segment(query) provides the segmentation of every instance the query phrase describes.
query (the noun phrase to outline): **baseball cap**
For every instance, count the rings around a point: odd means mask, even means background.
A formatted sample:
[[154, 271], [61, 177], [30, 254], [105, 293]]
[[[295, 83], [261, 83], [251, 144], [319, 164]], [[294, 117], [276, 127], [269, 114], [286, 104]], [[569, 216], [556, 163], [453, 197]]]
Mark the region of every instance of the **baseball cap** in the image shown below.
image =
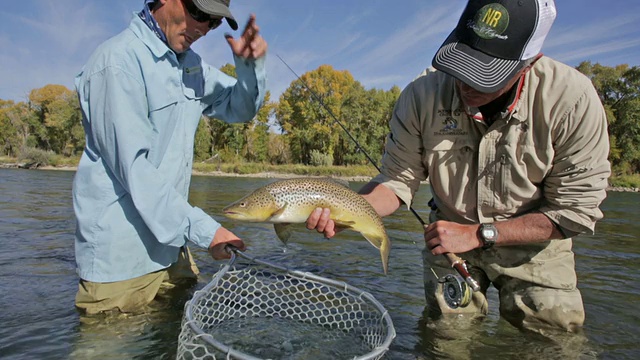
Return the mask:
[[477, 90], [486, 93], [494, 92], [504, 87], [511, 78], [526, 65], [528, 60], [538, 55], [556, 16], [555, 4], [553, 0], [470, 0], [462, 14], [456, 27], [436, 53], [432, 62], [433, 67], [451, 75]]
[[192, 0], [196, 7], [207, 14], [225, 17], [226, 21], [233, 30], [238, 30], [238, 25], [235, 19], [231, 13], [229, 8], [230, 0]]

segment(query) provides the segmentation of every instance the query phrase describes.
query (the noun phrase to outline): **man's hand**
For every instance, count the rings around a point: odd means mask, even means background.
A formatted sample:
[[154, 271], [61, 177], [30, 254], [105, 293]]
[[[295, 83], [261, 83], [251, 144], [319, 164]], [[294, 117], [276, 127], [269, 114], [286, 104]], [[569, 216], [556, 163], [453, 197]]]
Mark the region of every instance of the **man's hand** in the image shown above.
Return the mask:
[[479, 224], [466, 225], [445, 221], [437, 221], [425, 227], [424, 237], [427, 247], [433, 255], [439, 255], [450, 252], [453, 253], [463, 253], [482, 246], [482, 242], [477, 236]]
[[334, 236], [338, 232], [342, 230], [341, 228], [337, 228], [334, 221], [330, 217], [330, 209], [326, 208], [316, 208], [309, 216], [306, 222], [307, 229], [311, 230], [316, 229], [319, 233], [323, 233], [326, 238], [330, 238]]
[[256, 25], [256, 16], [252, 13], [239, 40], [234, 39], [230, 34], [225, 34], [226, 39], [230, 46], [234, 54], [240, 57], [248, 59], [255, 59], [264, 56], [267, 50], [267, 44], [263, 37], [259, 33], [259, 26]]
[[229, 253], [225, 249], [226, 245], [231, 245], [237, 248], [243, 252], [246, 248], [246, 247], [242, 240], [241, 240], [234, 234], [225, 228], [221, 226], [216, 232], [212, 241], [209, 247], [208, 251], [212, 258], [216, 260], [227, 259], [231, 257]]

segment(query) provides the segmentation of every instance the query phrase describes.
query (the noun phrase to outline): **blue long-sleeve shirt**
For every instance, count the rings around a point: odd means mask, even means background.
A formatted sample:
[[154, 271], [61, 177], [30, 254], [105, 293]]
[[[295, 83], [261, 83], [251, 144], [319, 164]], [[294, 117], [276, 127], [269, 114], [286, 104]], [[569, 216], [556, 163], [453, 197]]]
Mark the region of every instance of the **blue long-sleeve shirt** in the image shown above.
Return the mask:
[[264, 57], [250, 61], [235, 57], [237, 80], [208, 65], [191, 49], [178, 55], [156, 36], [136, 14], [127, 29], [98, 47], [75, 80], [81, 106], [86, 137], [86, 146], [78, 166], [73, 185], [73, 204], [77, 221], [75, 248], [78, 275], [85, 280], [97, 282], [111, 282], [129, 279], [168, 267], [177, 260], [179, 249], [189, 240], [204, 249], [209, 246], [220, 224], [200, 209], [187, 203], [192, 169], [194, 137], [201, 114], [232, 122], [250, 121], [263, 103], [266, 85]]

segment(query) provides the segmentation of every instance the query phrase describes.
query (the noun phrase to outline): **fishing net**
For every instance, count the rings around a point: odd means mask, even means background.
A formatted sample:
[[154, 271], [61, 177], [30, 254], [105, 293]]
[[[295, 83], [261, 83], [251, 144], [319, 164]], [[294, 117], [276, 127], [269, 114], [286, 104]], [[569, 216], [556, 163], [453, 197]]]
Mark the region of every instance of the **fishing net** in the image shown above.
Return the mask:
[[383, 306], [370, 294], [345, 283], [294, 270], [250, 257], [240, 251], [234, 250], [230, 261], [217, 272], [210, 283], [195, 293], [192, 299], [186, 303], [179, 339], [177, 359], [379, 359], [384, 355], [396, 334], [391, 318]]

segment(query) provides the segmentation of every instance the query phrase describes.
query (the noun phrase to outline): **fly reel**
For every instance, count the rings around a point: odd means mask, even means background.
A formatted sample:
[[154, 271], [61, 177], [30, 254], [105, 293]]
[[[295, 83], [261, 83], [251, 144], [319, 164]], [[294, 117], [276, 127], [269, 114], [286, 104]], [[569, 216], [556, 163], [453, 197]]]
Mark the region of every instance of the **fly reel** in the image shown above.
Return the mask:
[[470, 304], [472, 297], [472, 291], [465, 281], [458, 276], [452, 274], [448, 274], [443, 277], [438, 278], [438, 282], [442, 285], [443, 296], [446, 303], [450, 308], [455, 309], [461, 307], [465, 307]]

